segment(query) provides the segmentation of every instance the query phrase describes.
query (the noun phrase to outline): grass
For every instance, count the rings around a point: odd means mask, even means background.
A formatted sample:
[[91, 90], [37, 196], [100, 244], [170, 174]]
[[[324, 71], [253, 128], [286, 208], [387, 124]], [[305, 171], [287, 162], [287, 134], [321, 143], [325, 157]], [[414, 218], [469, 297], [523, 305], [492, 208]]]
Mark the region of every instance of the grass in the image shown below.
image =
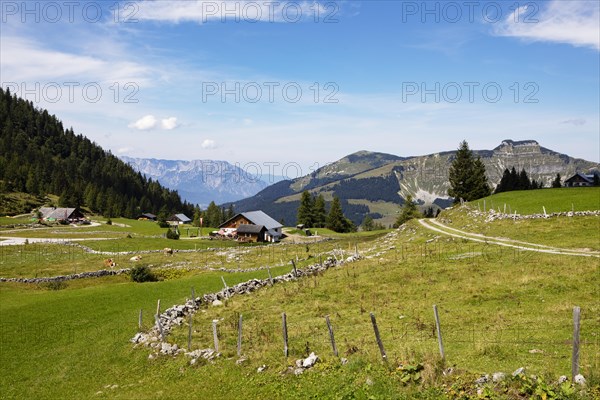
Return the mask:
[[505, 203], [507, 213], [512, 213], [516, 212], [522, 215], [543, 213], [543, 207], [545, 207], [547, 213], [570, 211], [577, 211], [600, 210], [600, 187], [582, 187], [578, 188], [552, 188], [537, 190], [504, 192], [487, 197], [473, 202], [473, 206], [482, 210], [484, 209], [484, 200], [487, 209], [492, 208], [496, 210], [500, 209], [503, 213]]
[[[136, 333], [138, 309], [144, 308], [144, 325], [148, 327], [159, 297], [163, 308], [184, 302], [193, 285], [197, 294], [220, 290], [222, 273], [192, 270], [172, 280], [143, 284], [130, 283], [125, 276], [68, 282], [63, 290], [48, 290], [34, 285], [0, 284], [0, 391], [2, 398], [232, 398], [243, 392], [247, 398], [439, 398], [458, 381], [472, 382], [478, 373], [510, 372], [524, 365], [528, 372], [552, 378], [570, 372], [573, 305], [582, 307], [581, 371], [592, 385], [598, 385], [600, 316], [598, 266], [597, 260], [519, 251], [444, 237], [424, 229], [414, 220], [389, 236], [382, 232], [332, 236], [335, 240], [314, 244], [244, 247], [186, 254], [180, 253], [168, 259], [162, 254], [144, 255], [144, 263], [244, 267], [274, 265], [298, 257], [300, 267], [313, 261], [318, 253], [336, 248], [353, 254], [355, 244], [366, 259], [312, 277], [263, 289], [249, 296], [239, 296], [226, 301], [224, 307], [210, 307], [194, 316], [193, 348], [212, 347], [211, 322], [217, 318], [223, 356], [213, 364], [189, 366], [184, 357], [148, 359], [149, 349], [133, 349], [128, 340]], [[439, 307], [448, 366], [454, 366], [459, 375], [455, 378], [443, 378], [437, 348], [432, 309], [434, 303]], [[426, 367], [422, 374], [425, 385], [402, 385], [397, 368], [399, 362], [421, 363]], [[309, 351], [315, 351], [322, 359], [314, 369], [299, 376], [280, 373]], [[598, 232], [587, 218], [572, 218], [572, 240], [581, 242], [598, 237]], [[539, 244], [551, 244], [557, 240], [549, 226], [536, 228], [547, 220], [527, 221]], [[375, 313], [390, 363], [381, 363], [368, 313]], [[347, 366], [331, 355], [324, 315], [331, 317], [340, 354], [349, 360]], [[240, 313], [244, 321], [243, 352], [249, 359], [237, 366], [235, 348], [237, 335], [235, 324]], [[290, 359], [282, 357], [281, 312], [287, 312], [290, 344]], [[475, 223], [457, 209], [442, 214], [461, 230]], [[266, 278], [266, 270], [224, 275], [229, 285], [254, 277]], [[186, 346], [187, 324], [174, 330], [168, 340]], [[517, 229], [507, 226], [503, 236], [517, 235], [524, 227]], [[290, 271], [289, 265], [273, 268], [274, 275]], [[266, 372], [256, 373], [257, 366], [267, 364]]]

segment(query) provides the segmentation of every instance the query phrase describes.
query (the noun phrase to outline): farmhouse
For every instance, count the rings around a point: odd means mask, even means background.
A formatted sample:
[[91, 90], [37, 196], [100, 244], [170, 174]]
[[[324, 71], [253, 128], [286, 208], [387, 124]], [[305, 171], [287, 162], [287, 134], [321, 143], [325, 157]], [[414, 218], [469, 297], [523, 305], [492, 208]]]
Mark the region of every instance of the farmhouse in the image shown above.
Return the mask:
[[155, 221], [157, 220], [157, 216], [153, 214], [149, 213], [145, 213], [140, 215], [136, 218], [139, 220], [146, 220]]
[[62, 221], [75, 222], [79, 221], [85, 217], [78, 208], [62, 208], [46, 207], [42, 207], [38, 210], [42, 213], [42, 219], [46, 221]]
[[255, 242], [276, 242], [280, 240], [282, 236], [282, 225], [262, 211], [252, 211], [237, 214], [219, 226], [220, 230], [226, 231], [235, 229], [238, 239]]
[[576, 173], [575, 175], [565, 180], [564, 187], [578, 187], [593, 186], [594, 182], [594, 174], [588, 174]]
[[169, 222], [176, 225], [187, 224], [191, 223], [192, 221], [191, 219], [184, 214], [175, 214], [170, 217], [166, 220]]

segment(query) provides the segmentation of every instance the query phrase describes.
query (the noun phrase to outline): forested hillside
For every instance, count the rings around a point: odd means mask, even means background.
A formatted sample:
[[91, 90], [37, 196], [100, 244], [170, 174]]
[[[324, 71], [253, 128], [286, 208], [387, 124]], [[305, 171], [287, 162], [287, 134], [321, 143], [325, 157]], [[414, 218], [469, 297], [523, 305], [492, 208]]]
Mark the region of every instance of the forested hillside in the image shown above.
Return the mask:
[[0, 194], [4, 195], [14, 192], [26, 193], [36, 196], [43, 196], [53, 194], [60, 196], [58, 202], [60, 206], [87, 206], [93, 211], [108, 216], [134, 217], [141, 212], [180, 212], [193, 215], [193, 206], [182, 201], [177, 192], [165, 188], [155, 181], [146, 178], [119, 159], [82, 135], [76, 135], [72, 128], [64, 129], [62, 123], [58, 118], [44, 110], [35, 108], [33, 103], [19, 98], [0, 88]]

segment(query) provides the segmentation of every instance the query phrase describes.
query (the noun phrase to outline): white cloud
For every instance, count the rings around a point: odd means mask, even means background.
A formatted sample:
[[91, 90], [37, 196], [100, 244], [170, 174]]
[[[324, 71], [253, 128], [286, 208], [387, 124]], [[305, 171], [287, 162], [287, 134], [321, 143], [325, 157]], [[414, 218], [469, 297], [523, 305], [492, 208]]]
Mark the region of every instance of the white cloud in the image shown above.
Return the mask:
[[201, 147], [204, 149], [215, 149], [217, 146], [215, 141], [211, 139], [206, 139], [201, 143]]
[[155, 128], [157, 125], [157, 119], [152, 115], [147, 115], [128, 125], [129, 128], [131, 128], [139, 130], [147, 130]]
[[576, 126], [581, 126], [585, 125], [587, 121], [585, 119], [581, 118], [576, 118], [578, 119], [572, 119], [564, 120], [560, 123], [563, 124], [568, 124]]
[[127, 147], [122, 147], [117, 149], [117, 153], [120, 154], [127, 153], [131, 151], [131, 148]]
[[[187, 22], [206, 23], [210, 21], [225, 22], [282, 22], [293, 23], [303, 21], [313, 21], [317, 18], [335, 20], [339, 5], [329, 1], [326, 7], [318, 2], [308, 1], [265, 1], [247, 0], [225, 1], [201, 0], [189, 0], [185, 1], [177, 0], [147, 0], [136, 2], [138, 12], [134, 16], [141, 20], [148, 20], [174, 23]], [[331, 7], [335, 4], [335, 8]]]
[[523, 7], [517, 9], [495, 28], [494, 33], [499, 36], [517, 37], [529, 41], [535, 41], [564, 43], [579, 47], [589, 47], [600, 51], [600, 3], [596, 1], [576, 0], [569, 1], [561, 0], [551, 0], [544, 9], [534, 12]]
[[161, 125], [162, 129], [167, 130], [172, 130], [178, 127], [179, 126], [176, 117], [168, 117], [170, 118], [162, 119], [161, 121]]

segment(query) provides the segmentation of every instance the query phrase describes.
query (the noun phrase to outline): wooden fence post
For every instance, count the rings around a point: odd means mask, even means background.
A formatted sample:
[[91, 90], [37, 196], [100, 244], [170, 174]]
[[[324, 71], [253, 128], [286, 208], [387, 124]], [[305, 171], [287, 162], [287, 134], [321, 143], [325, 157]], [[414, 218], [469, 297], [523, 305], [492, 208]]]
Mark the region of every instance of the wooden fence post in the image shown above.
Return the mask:
[[238, 324], [238, 331], [237, 350], [237, 354], [239, 358], [241, 356], [242, 336], [242, 326], [243, 318], [242, 314], [240, 314]]
[[283, 332], [284, 350], [284, 355], [287, 359], [288, 355], [288, 340], [287, 321], [286, 314], [284, 311], [282, 314], [282, 328]]
[[160, 319], [159, 314], [156, 314], [155, 317], [155, 321], [157, 326], [159, 330], [160, 336], [161, 341], [164, 341], [164, 332], [162, 326], [160, 322]]
[[383, 360], [387, 362], [387, 356], [382, 342], [377, 324], [375, 316], [373, 313], [370, 313], [370, 316], [374, 331], [377, 343]]
[[292, 259], [291, 261], [293, 266], [294, 274], [295, 277], [298, 277], [295, 261]]
[[160, 299], [158, 299], [157, 303], [157, 307], [156, 314], [159, 315], [160, 315]]
[[445, 355], [442, 337], [439, 317], [437, 305], [433, 305], [433, 308], [436, 325], [436, 329], [438, 341], [439, 349], [442, 360], [445, 360]]
[[335, 341], [333, 329], [331, 324], [330, 321], [329, 315], [326, 315], [325, 318], [329, 332], [330, 339], [333, 353], [336, 357], [338, 356], [338, 352]]
[[191, 293], [192, 299], [194, 302], [196, 297], [195, 295], [195, 291], [194, 287], [191, 287]]
[[572, 382], [574, 382], [575, 376], [579, 374], [580, 335], [580, 307], [576, 306], [573, 309], [573, 323], [574, 327], [573, 334], [572, 364]]
[[222, 275], [221, 278], [221, 279], [224, 286], [225, 292], [225, 298], [229, 298], [229, 295], [227, 291], [228, 290], [228, 286]]
[[273, 280], [271, 272], [269, 267], [267, 267], [267, 270], [268, 272], [270, 285], [273, 286]]
[[212, 323], [213, 338], [214, 344], [214, 349], [218, 354], [219, 350], [219, 341], [217, 331], [217, 324], [218, 320], [213, 320]]
[[192, 336], [193, 328], [192, 324], [193, 320], [193, 316], [190, 312], [189, 319], [188, 340], [187, 346], [188, 352], [191, 351]]
[[141, 332], [142, 327], [143, 317], [143, 309], [140, 309], [139, 313], [138, 322], [138, 328]]

